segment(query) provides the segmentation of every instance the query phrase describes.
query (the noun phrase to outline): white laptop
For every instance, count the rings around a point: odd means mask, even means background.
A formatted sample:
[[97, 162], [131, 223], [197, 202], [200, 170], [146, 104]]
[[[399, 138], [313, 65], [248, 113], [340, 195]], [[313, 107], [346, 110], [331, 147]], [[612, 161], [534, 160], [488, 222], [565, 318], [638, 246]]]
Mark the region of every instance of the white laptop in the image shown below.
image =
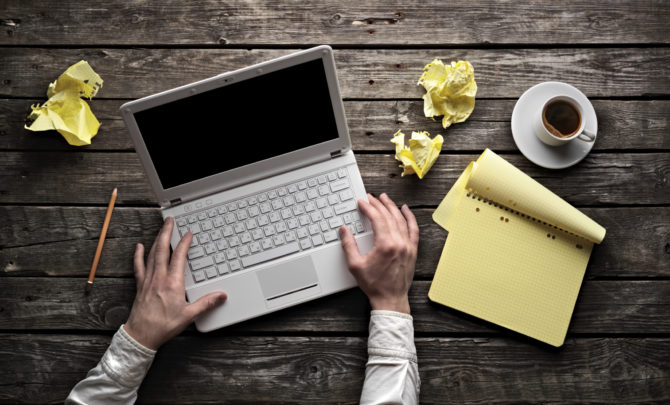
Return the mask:
[[354, 232], [362, 254], [373, 248], [373, 236], [369, 222], [357, 209], [357, 200], [366, 197], [365, 189], [352, 151], [331, 48], [321, 46], [163, 92], [121, 105], [121, 112], [153, 190], [160, 204], [163, 217], [172, 216], [177, 221], [171, 242], [173, 249], [188, 230], [194, 234], [185, 271], [186, 296], [192, 302], [210, 292], [223, 290], [228, 294], [227, 302], [196, 321], [197, 330], [209, 331], [356, 286], [347, 268], [337, 229], [344, 224]]

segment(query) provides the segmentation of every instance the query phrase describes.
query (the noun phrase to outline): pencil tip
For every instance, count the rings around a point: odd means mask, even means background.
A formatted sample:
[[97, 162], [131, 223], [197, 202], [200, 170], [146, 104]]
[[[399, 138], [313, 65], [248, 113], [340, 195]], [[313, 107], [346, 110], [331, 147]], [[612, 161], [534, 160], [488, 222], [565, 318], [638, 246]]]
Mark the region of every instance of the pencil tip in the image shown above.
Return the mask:
[[116, 195], [117, 193], [117, 188], [114, 188], [113, 193], [112, 194]]

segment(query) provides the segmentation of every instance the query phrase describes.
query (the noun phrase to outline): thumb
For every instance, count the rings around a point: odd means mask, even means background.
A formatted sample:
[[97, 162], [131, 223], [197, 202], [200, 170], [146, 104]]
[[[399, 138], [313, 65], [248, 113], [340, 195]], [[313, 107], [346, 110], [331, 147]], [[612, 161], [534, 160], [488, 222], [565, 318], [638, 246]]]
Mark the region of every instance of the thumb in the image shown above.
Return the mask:
[[354, 273], [358, 272], [363, 258], [361, 255], [354, 237], [350, 229], [345, 226], [341, 226], [339, 229], [342, 244], [349, 269]]
[[201, 315], [226, 301], [227, 297], [226, 293], [222, 292], [212, 292], [200, 298], [196, 301], [188, 305], [187, 306], [184, 311], [185, 314], [191, 322], [193, 321]]

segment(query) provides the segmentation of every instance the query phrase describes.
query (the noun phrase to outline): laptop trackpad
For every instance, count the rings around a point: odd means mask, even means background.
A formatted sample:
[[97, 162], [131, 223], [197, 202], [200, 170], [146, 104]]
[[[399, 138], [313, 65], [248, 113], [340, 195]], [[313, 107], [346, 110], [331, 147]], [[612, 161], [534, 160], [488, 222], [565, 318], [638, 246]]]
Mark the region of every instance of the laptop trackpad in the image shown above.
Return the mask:
[[279, 264], [270, 268], [262, 270], [256, 272], [264, 297], [268, 300], [278, 300], [290, 294], [314, 288], [318, 285], [318, 279], [311, 256], [305, 256], [300, 258]]

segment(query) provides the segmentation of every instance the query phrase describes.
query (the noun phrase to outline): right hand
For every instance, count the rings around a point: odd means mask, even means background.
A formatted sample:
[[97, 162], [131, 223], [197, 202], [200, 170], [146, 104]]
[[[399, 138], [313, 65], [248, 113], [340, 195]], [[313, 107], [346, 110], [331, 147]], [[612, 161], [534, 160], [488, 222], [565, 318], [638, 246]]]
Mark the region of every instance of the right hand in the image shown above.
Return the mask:
[[340, 227], [341, 238], [349, 269], [368, 298], [373, 310], [388, 310], [410, 314], [408, 292], [414, 275], [419, 237], [419, 229], [415, 217], [406, 204], [399, 210], [393, 201], [384, 192], [379, 200], [368, 194], [369, 202], [358, 200], [359, 210], [370, 219], [374, 233], [374, 248], [364, 256], [361, 255], [351, 230], [345, 226]]

